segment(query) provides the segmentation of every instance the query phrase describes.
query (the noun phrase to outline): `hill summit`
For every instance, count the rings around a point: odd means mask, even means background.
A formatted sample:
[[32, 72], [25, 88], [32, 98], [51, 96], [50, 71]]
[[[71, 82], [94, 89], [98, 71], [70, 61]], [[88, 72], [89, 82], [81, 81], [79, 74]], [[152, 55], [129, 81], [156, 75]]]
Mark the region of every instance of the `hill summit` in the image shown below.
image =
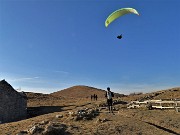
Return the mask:
[[92, 97], [90, 96], [96, 94], [99, 98], [103, 98], [105, 96], [105, 92], [107, 91], [104, 90], [92, 87], [80, 85], [76, 86], [75, 86], [68, 88], [52, 93], [50, 94], [56, 97], [66, 97], [81, 98], [85, 98]]
[[[78, 86], [72, 86], [72, 87], [61, 90], [58, 91], [50, 94], [51, 95], [55, 97], [65, 97], [80, 98], [90, 98], [92, 94], [93, 96], [95, 93], [98, 97], [99, 98], [105, 98], [106, 90], [101, 89], [88, 86], [80, 85], [76, 85]], [[115, 97], [121, 97], [125, 96], [125, 95], [117, 93], [114, 93]]]

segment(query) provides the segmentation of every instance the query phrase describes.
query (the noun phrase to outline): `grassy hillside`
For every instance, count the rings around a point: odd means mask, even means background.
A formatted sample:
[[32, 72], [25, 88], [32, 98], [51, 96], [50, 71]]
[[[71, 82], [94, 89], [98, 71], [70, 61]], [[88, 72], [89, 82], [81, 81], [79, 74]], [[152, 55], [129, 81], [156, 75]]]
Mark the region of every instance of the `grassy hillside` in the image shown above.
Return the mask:
[[51, 94], [52, 95], [56, 97], [61, 97], [59, 96], [66, 97], [70, 97], [79, 98], [83, 98], [92, 97], [90, 96], [96, 94], [97, 96], [102, 98], [103, 96], [104, 98], [105, 91], [103, 90], [92, 87], [86, 86], [75, 86], [62, 90], [58, 91]]
[[150, 99], [149, 100], [155, 99], [159, 100], [160, 99], [180, 99], [180, 89], [178, 86], [177, 88], [173, 88], [165, 90], [161, 90], [154, 92], [142, 94], [138, 94], [130, 95], [126, 97], [123, 97], [122, 99], [127, 101], [136, 100], [143, 100], [141, 101], [146, 100]]
[[[99, 98], [104, 98], [105, 96], [106, 91], [101, 89], [96, 88], [87, 86], [75, 86], [62, 90], [58, 91], [51, 94], [52, 95], [56, 97], [66, 97], [81, 98], [90, 98], [92, 94], [93, 96], [95, 93], [98, 97]], [[125, 95], [121, 94], [115, 93], [115, 94], [116, 97], [120, 96], [120, 97]]]

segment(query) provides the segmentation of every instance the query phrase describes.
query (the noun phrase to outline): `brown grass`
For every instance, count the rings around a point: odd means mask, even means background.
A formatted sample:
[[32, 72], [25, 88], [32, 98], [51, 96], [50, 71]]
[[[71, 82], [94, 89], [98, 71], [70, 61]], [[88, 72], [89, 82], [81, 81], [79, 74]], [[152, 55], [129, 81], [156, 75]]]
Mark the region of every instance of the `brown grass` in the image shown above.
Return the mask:
[[[0, 135], [15, 135], [19, 132], [27, 129], [36, 123], [39, 123], [43, 121], [49, 121], [62, 123], [68, 126], [67, 130], [69, 134], [80, 135], [80, 134], [87, 135], [110, 135], [108, 134], [117, 135], [162, 135], [180, 134], [180, 114], [174, 110], [158, 110], [136, 109], [129, 109], [123, 108], [118, 104], [114, 106], [117, 110], [115, 113], [115, 115], [107, 113], [106, 110], [101, 110], [100, 114], [96, 117], [91, 120], [87, 120], [75, 121], [71, 119], [67, 114], [69, 111], [74, 111], [85, 108], [93, 108], [97, 107], [99, 103], [105, 102], [104, 96], [100, 96], [100, 94], [104, 94], [104, 91], [98, 90], [96, 91], [90, 87], [87, 88], [91, 91], [88, 95], [94, 94], [98, 94], [100, 98], [96, 101], [91, 101], [90, 98], [82, 98], [86, 97], [87, 93], [81, 93], [77, 94], [79, 92], [83, 91], [84, 89], [76, 91], [77, 89], [82, 87], [75, 87], [76, 89], [72, 89], [67, 92], [66, 90], [48, 95], [48, 94], [31, 93], [27, 93], [28, 97], [28, 107], [38, 107], [43, 106], [48, 108], [52, 106], [56, 108], [56, 107], [60, 107], [59, 111], [54, 110], [54, 112], [37, 116], [32, 118], [15, 122], [0, 124]], [[179, 94], [180, 90], [170, 89], [172, 90], [168, 90], [158, 91], [159, 94], [153, 97], [154, 99], [163, 98], [179, 98]], [[154, 95], [157, 92], [151, 93], [126, 97], [122, 97], [121, 99], [130, 101], [131, 100], [142, 98], [149, 95]], [[78, 97], [70, 98], [66, 98], [65, 95], [69, 94], [73, 97], [74, 91], [78, 92], [75, 95]], [[58, 114], [62, 114], [64, 118], [58, 118], [54, 117]], [[97, 119], [106, 119], [106, 122], [98, 122]], [[73, 93], [69, 93], [72, 91]]]
[[[96, 88], [87, 86], [75, 86], [62, 90], [58, 91], [51, 94], [52, 95], [56, 97], [64, 97], [68, 98], [66, 97], [81, 98], [90, 98], [92, 94], [93, 95], [95, 94], [100, 98], [104, 98], [106, 91], [101, 89]], [[122, 94], [115, 93], [115, 96], [119, 96], [120, 97], [125, 96]]]

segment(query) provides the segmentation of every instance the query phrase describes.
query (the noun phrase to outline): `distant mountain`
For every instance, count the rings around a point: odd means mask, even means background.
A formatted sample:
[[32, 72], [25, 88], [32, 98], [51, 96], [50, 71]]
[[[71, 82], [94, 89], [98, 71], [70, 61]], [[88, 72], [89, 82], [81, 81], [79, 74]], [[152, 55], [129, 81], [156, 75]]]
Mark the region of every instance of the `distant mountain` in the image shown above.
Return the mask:
[[[101, 89], [96, 88], [87, 86], [75, 86], [62, 90], [52, 93], [50, 94], [56, 97], [66, 97], [81, 98], [88, 98], [86, 97], [90, 98], [92, 94], [93, 96], [95, 93], [98, 97], [99, 98], [104, 98], [105, 96], [106, 91]], [[123, 96], [125, 95], [121, 94], [115, 93], [115, 96]]]

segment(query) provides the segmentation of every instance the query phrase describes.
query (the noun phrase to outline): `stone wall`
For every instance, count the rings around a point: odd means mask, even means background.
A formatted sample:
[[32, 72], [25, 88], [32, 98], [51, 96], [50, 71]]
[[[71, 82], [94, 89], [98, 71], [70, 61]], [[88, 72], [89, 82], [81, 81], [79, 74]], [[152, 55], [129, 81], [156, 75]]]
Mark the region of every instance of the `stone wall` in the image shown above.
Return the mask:
[[26, 110], [27, 106], [27, 99], [25, 95], [21, 93], [18, 93], [15, 89], [14, 91], [13, 87], [4, 80], [0, 81], [0, 123], [10, 122], [19, 120], [24, 119], [26, 118], [27, 112]]

